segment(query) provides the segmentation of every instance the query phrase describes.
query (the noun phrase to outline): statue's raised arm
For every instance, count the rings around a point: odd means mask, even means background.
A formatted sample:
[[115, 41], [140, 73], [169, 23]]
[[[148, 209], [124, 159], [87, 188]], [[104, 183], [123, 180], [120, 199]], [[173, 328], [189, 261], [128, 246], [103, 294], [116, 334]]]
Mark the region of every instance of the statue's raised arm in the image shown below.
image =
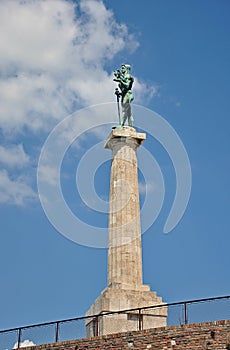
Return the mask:
[[118, 85], [119, 89], [116, 89], [115, 93], [117, 96], [117, 100], [119, 105], [119, 98], [121, 95], [122, 116], [121, 121], [119, 116], [119, 120], [120, 126], [124, 126], [125, 123], [128, 118], [128, 125], [132, 127], [133, 125], [133, 119], [131, 111], [131, 107], [130, 103], [133, 101], [134, 97], [132, 91], [132, 87], [134, 80], [130, 73], [131, 67], [130, 65], [126, 64], [122, 64], [121, 69], [122, 70], [118, 70], [114, 71], [114, 77], [115, 75], [114, 81], [118, 82]]

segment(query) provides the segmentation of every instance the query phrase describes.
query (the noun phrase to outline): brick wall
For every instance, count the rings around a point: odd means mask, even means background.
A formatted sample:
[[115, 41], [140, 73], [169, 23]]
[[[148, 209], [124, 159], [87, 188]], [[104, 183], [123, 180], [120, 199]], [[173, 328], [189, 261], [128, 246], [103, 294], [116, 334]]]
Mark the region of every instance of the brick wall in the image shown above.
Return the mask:
[[28, 350], [86, 350], [102, 350], [115, 349], [120, 350], [131, 349], [135, 350], [136, 349], [143, 350], [141, 349], [161, 350], [165, 349], [178, 350], [215, 350], [225, 349], [230, 350], [230, 320], [228, 321], [220, 321], [197, 324], [178, 326], [172, 326], [125, 333], [114, 334], [86, 339], [81, 339], [57, 343], [25, 348]]

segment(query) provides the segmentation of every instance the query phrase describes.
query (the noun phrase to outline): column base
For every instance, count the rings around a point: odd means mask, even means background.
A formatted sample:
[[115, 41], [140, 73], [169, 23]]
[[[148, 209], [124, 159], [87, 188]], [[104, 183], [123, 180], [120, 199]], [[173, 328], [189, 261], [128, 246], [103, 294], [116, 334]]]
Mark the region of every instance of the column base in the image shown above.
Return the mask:
[[[162, 302], [162, 298], [158, 296], [156, 292], [151, 292], [149, 285], [143, 285], [136, 289], [128, 289], [128, 285], [117, 284], [112, 287], [107, 287], [95, 301], [86, 314], [86, 316], [99, 315], [97, 318], [86, 318], [86, 331], [87, 337], [92, 337], [98, 335], [103, 335], [122, 332], [161, 327], [166, 326], [167, 316], [167, 306]], [[143, 310], [139, 314], [139, 310], [121, 313], [106, 315], [102, 315], [105, 313], [130, 309], [148, 307], [146, 306], [162, 305], [162, 307]]]

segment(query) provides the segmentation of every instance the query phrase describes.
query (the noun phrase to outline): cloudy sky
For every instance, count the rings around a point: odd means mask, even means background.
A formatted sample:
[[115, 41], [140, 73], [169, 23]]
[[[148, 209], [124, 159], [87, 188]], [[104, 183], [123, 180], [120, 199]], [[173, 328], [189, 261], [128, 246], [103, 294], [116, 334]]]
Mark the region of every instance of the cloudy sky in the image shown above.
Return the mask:
[[[230, 42], [230, 5], [228, 0], [173, 0], [116, 1], [81, 0], [77, 1], [53, 0], [1, 0], [0, 5], [0, 212], [1, 221], [0, 252], [1, 274], [0, 325], [2, 329], [83, 315], [106, 285], [107, 251], [77, 240], [57, 231], [43, 209], [46, 198], [37, 185], [37, 171], [42, 148], [49, 135], [54, 135], [57, 142], [43, 154], [44, 163], [40, 163], [40, 176], [50, 187], [61, 180], [62, 194], [73, 215], [91, 227], [102, 227], [106, 232], [107, 220], [106, 210], [88, 208], [94, 202], [81, 199], [76, 183], [76, 170], [78, 164], [95, 145], [99, 145], [88, 158], [98, 160], [97, 170], [87, 179], [87, 166], [81, 173], [79, 184], [83, 183], [83, 192], [93, 183], [100, 199], [108, 200], [109, 182], [109, 156], [101, 143], [110, 132], [112, 123], [118, 122], [114, 93], [113, 71], [125, 62], [130, 63], [135, 80], [134, 88], [135, 102], [139, 107], [134, 107], [135, 126], [148, 134], [145, 148], [157, 162], [164, 178], [165, 196], [158, 216], [143, 235], [143, 266], [144, 280], [167, 302], [229, 294], [229, 180]], [[170, 154], [175, 145], [166, 150], [158, 138], [157, 122], [145, 115], [145, 107], [162, 117], [176, 132], [187, 152], [192, 171], [192, 189], [190, 199], [184, 215], [176, 227], [168, 234], [163, 233], [165, 223], [171, 209], [176, 189], [175, 165]], [[146, 193], [151, 197], [153, 209], [159, 190], [156, 176], [146, 181], [144, 171], [140, 170], [141, 204], [145, 202]], [[69, 149], [62, 157], [62, 172], [58, 178], [53, 162], [63, 150], [63, 146]], [[144, 213], [151, 219], [154, 213], [150, 210]]]

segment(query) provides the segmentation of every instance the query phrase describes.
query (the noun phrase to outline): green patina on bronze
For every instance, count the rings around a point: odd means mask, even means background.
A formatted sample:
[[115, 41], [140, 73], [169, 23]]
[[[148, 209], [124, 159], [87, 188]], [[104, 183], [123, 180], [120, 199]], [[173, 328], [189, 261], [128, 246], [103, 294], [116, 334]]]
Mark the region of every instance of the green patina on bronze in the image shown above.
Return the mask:
[[[132, 90], [132, 87], [134, 80], [130, 73], [131, 67], [129, 64], [122, 64], [121, 66], [121, 70], [115, 70], [114, 73], [115, 78], [113, 80], [118, 83], [118, 88], [116, 88], [115, 93], [117, 97], [118, 108], [119, 120], [119, 125], [123, 127], [127, 119], [128, 121], [128, 125], [132, 127], [133, 127], [133, 118], [131, 110], [131, 105], [130, 105], [134, 98]], [[120, 118], [120, 111], [119, 100], [121, 96], [122, 118]]]

